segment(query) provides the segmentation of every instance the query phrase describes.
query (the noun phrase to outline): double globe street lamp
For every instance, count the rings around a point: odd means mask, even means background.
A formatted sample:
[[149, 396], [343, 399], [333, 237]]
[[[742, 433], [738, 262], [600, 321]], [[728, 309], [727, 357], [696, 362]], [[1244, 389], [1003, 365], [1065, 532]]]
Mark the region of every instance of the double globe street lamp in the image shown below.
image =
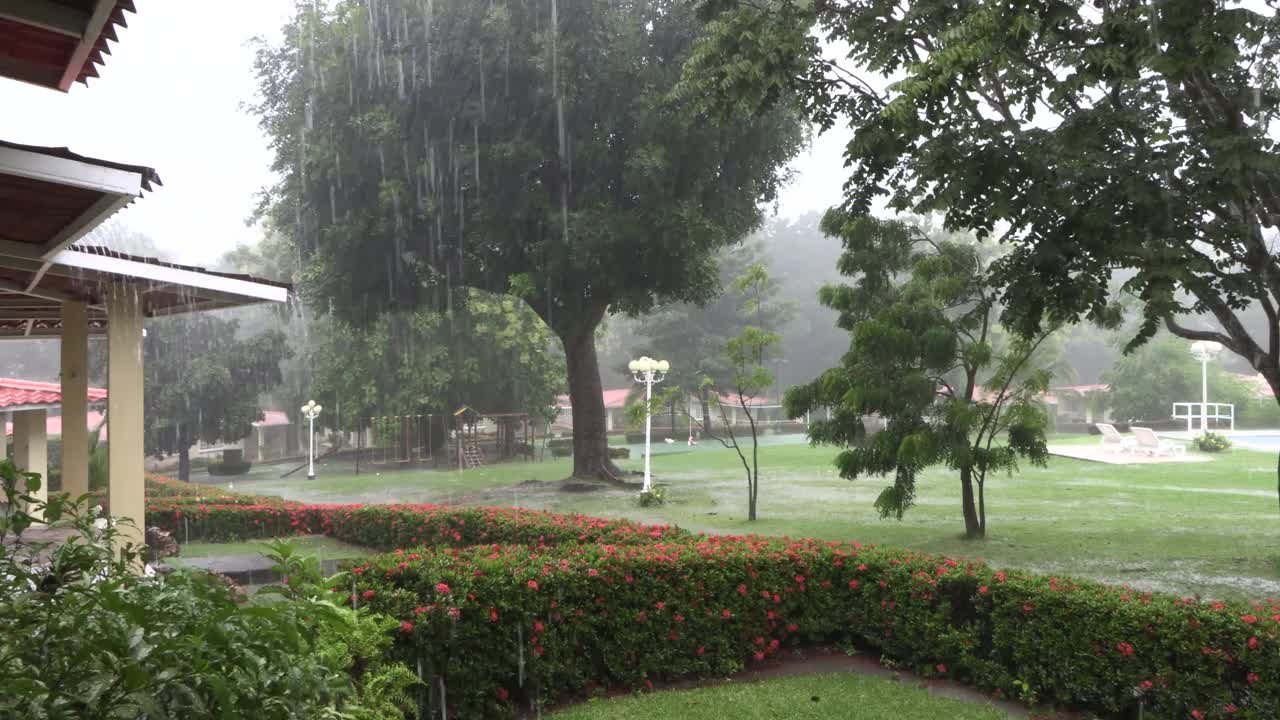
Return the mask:
[[315, 479], [314, 458], [315, 458], [314, 447], [314, 421], [319, 416], [322, 411], [322, 406], [311, 400], [301, 408], [301, 413], [309, 422], [309, 440], [308, 463], [308, 473], [307, 477], [310, 481]]
[[644, 356], [638, 359], [630, 361], [627, 368], [632, 372], [635, 382], [645, 384], [645, 460], [642, 493], [651, 492], [651, 465], [650, 461], [651, 449], [651, 410], [652, 388], [654, 384], [663, 381], [671, 365], [665, 360], [660, 361]]

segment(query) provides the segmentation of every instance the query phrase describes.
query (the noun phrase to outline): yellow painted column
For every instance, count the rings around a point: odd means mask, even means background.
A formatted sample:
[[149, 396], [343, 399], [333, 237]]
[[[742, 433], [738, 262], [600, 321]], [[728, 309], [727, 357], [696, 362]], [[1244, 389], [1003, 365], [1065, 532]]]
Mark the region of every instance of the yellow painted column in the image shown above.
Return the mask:
[[62, 325], [61, 348], [62, 445], [62, 489], [74, 498], [89, 492], [88, 464], [87, 393], [88, 321], [86, 304], [79, 302], [64, 302], [61, 307]]
[[143, 338], [144, 316], [138, 291], [130, 285], [112, 285], [106, 296], [108, 351], [108, 396], [109, 502], [111, 515], [116, 519], [129, 518], [135, 526], [120, 526], [119, 541], [143, 545], [145, 520], [145, 498], [143, 426]]
[[[41, 475], [41, 488], [33, 494], [43, 500], [47, 500], [48, 494], [46, 409], [34, 409], [13, 412], [14, 436], [14, 463], [20, 469]], [[32, 512], [38, 518], [42, 513]]]

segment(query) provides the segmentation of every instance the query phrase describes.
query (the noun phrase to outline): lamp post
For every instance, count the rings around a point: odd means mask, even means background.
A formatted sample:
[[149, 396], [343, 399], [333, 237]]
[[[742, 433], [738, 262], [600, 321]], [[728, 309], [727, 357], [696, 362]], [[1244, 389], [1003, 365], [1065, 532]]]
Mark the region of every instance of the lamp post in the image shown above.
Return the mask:
[[651, 488], [651, 465], [650, 461], [651, 437], [651, 410], [652, 388], [654, 384], [662, 381], [671, 366], [666, 360], [660, 361], [644, 356], [636, 360], [632, 360], [628, 365], [635, 381], [645, 385], [645, 459], [642, 492], [649, 492]]
[[309, 440], [308, 463], [308, 473], [307, 477], [310, 481], [315, 479], [314, 456], [314, 421], [319, 416], [322, 411], [322, 406], [315, 403], [312, 399], [306, 405], [301, 408], [301, 413], [309, 422]]
[[1211, 341], [1197, 341], [1191, 344], [1190, 354], [1202, 363], [1202, 392], [1201, 415], [1201, 434], [1208, 433], [1207, 422], [1207, 365], [1223, 348], [1222, 344]]

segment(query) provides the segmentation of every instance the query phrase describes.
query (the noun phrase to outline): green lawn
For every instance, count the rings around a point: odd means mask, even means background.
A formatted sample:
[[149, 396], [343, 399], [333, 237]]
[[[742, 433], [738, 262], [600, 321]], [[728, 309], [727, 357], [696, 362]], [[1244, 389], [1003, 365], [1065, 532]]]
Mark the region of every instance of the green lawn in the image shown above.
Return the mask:
[[662, 692], [633, 697], [591, 701], [553, 715], [564, 720], [653, 720], [659, 718], [694, 720], [730, 718], [734, 720], [773, 720], [777, 718], [816, 719], [898, 720], [902, 718], [948, 718], [956, 720], [996, 720], [1008, 718], [1008, 714], [993, 707], [935, 696], [920, 688], [908, 686], [890, 680], [843, 673], [782, 678], [756, 683], [736, 683], [694, 690]]
[[[811, 448], [799, 437], [778, 437], [761, 448], [762, 473], [759, 522], [745, 521], [745, 480], [735, 454], [707, 443], [692, 449], [682, 444], [656, 446], [652, 463], [658, 481], [670, 484], [670, 503], [660, 508], [639, 509], [631, 492], [566, 493], [551, 485], [519, 486], [527, 480], [556, 480], [569, 473], [567, 460], [500, 465], [467, 471], [411, 471], [334, 475], [321, 468], [320, 479], [261, 477], [236, 482], [236, 489], [320, 502], [467, 502], [530, 507], [675, 524], [697, 530], [849, 539], [986, 559], [996, 565], [1124, 582], [1147, 588], [1219, 597], [1280, 595], [1280, 518], [1277, 514], [1275, 456], [1236, 448], [1205, 463], [1117, 466], [1053, 457], [1047, 468], [1024, 467], [1016, 474], [987, 481], [988, 540], [978, 542], [963, 541], [956, 474], [933, 468], [921, 477], [917, 504], [902, 521], [880, 519], [872, 504], [885, 482], [874, 477], [851, 483], [835, 475], [831, 448]], [[624, 466], [637, 470], [643, 466], [637, 451]], [[1089, 438], [1054, 438], [1052, 442], [1097, 442]]]
[[[212, 543], [200, 542], [181, 545], [179, 556], [165, 561], [171, 564], [180, 564], [183, 559], [201, 558], [217, 556], [240, 555], [261, 555], [267, 548], [268, 540], [228, 543]], [[317, 556], [325, 560], [363, 557], [370, 553], [368, 549], [346, 543], [324, 536], [302, 536], [286, 538], [295, 544], [302, 555]]]

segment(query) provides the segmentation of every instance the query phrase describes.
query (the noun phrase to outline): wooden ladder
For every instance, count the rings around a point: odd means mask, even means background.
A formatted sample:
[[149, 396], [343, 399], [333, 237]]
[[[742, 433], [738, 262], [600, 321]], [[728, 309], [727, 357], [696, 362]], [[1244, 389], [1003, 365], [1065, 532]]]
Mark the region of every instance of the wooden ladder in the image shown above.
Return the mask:
[[469, 443], [464, 446], [464, 462], [465, 468], [473, 468], [483, 466], [485, 462], [484, 456], [477, 444], [473, 443]]

